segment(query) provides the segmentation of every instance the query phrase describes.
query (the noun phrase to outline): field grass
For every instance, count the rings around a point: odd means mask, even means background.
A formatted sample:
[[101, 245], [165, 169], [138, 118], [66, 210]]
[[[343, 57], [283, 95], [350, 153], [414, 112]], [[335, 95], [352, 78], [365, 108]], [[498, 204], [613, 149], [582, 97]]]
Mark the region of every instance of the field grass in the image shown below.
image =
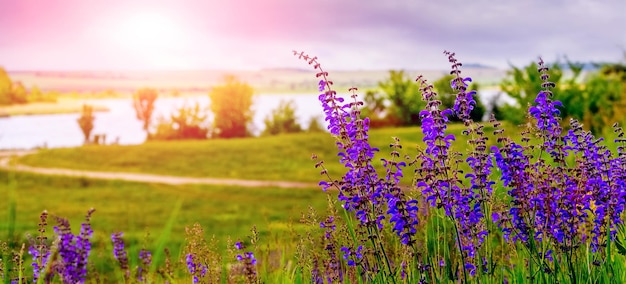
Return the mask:
[[[41, 150], [38, 154], [22, 157], [19, 162], [31, 166], [67, 168], [86, 170], [136, 172], [180, 176], [229, 178], [263, 180], [277, 180], [317, 182], [322, 178], [314, 167], [315, 162], [311, 160], [311, 155], [315, 154], [323, 160], [333, 178], [340, 178], [345, 169], [337, 162], [336, 147], [332, 136], [325, 133], [305, 133], [255, 138], [220, 140], [160, 142], [149, 142], [141, 145], [123, 146], [119, 145], [103, 146], [88, 146], [73, 148]], [[389, 157], [389, 147], [393, 136], [399, 137], [403, 146], [403, 153], [412, 157], [417, 154], [416, 145], [423, 145], [421, 131], [418, 127], [375, 129], [370, 132], [371, 143], [382, 151], [380, 157]], [[468, 138], [461, 134], [463, 125], [452, 125], [449, 130], [461, 140]], [[410, 172], [405, 178], [404, 183], [410, 183], [411, 177]], [[382, 168], [382, 162], [375, 160], [374, 164]], [[460, 141], [455, 145], [467, 145], [466, 141]], [[462, 152], [466, 149], [456, 149]]]
[[[327, 205], [326, 194], [316, 189], [247, 188], [224, 186], [207, 186], [193, 185], [175, 186], [114, 181], [101, 181], [64, 177], [52, 177], [0, 171], [0, 194], [4, 202], [0, 202], [0, 240], [12, 240], [16, 243], [24, 241], [27, 234], [36, 235], [39, 215], [45, 209], [53, 216], [65, 217], [69, 219], [76, 234], [89, 207], [97, 209], [92, 218], [95, 247], [110, 246], [110, 233], [124, 231], [126, 241], [131, 244], [142, 244], [146, 233], [150, 231], [151, 241], [156, 240], [164, 227], [177, 201], [182, 200], [182, 207], [166, 245], [172, 252], [176, 258], [185, 239], [185, 227], [198, 223], [205, 229], [207, 239], [214, 235], [219, 242], [219, 249], [224, 250], [227, 238], [246, 240], [252, 226], [256, 225], [260, 234], [261, 244], [268, 244], [277, 239], [284, 241], [291, 237], [290, 227], [298, 231], [304, 226], [298, 222], [301, 214], [308, 211], [309, 205], [323, 213]], [[55, 225], [54, 218], [49, 218], [49, 224]], [[150, 242], [148, 247], [154, 248]], [[53, 231], [50, 225], [49, 232]]]

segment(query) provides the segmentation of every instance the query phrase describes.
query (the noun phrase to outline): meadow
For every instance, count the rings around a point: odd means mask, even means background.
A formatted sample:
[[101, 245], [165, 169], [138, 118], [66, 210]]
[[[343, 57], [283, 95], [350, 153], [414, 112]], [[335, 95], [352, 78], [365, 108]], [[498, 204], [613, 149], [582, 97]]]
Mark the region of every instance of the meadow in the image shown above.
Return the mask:
[[[204, 176], [268, 180], [321, 181], [321, 189], [242, 188], [222, 186], [173, 186], [39, 176], [2, 172], [7, 185], [6, 232], [10, 247], [4, 250], [4, 278], [7, 283], [31, 278], [25, 263], [31, 262], [35, 282], [101, 282], [113, 281], [131, 283], [386, 283], [620, 283], [626, 281], [626, 231], [623, 226], [626, 191], [626, 141], [624, 131], [617, 123], [606, 140], [599, 139], [573, 119], [566, 125], [558, 118], [560, 102], [554, 100], [548, 69], [541, 60], [537, 65], [542, 87], [528, 111], [528, 122], [522, 128], [494, 121], [478, 123], [471, 120], [475, 92], [467, 89], [471, 79], [462, 75], [454, 53], [446, 52], [454, 77], [450, 83], [457, 93], [453, 109], [443, 109], [432, 86], [419, 76], [416, 81], [426, 106], [420, 113], [420, 127], [370, 130], [367, 118], [361, 117], [357, 93], [347, 100], [338, 97], [329, 76], [313, 56], [293, 52], [316, 70], [323, 113], [329, 124], [329, 133], [307, 133], [258, 138], [178, 142], [151, 142], [135, 146], [104, 146], [46, 150], [16, 161], [34, 166], [61, 167], [108, 171], [125, 171], [187, 176]], [[54, 232], [44, 231], [47, 214], [40, 216], [40, 226], [28, 225], [27, 215], [58, 202], [62, 205], [54, 209], [70, 216], [73, 225], [79, 223], [80, 207], [104, 207], [83, 220], [78, 235], [60, 218]], [[37, 237], [29, 242], [28, 255], [19, 246], [24, 232], [38, 230]], [[206, 239], [211, 233], [222, 239], [218, 245]], [[173, 245], [171, 258], [167, 258], [162, 249]], [[450, 124], [450, 115], [464, 123]], [[198, 222], [200, 226], [189, 228], [188, 222]], [[150, 237], [142, 239], [148, 229]]]
[[[128, 145], [86, 146], [73, 148], [43, 149], [36, 154], [22, 157], [17, 162], [26, 165], [40, 167], [54, 167], [84, 170], [146, 173], [179, 176], [229, 178], [261, 180], [275, 180], [317, 182], [322, 178], [310, 157], [314, 154], [324, 161], [330, 175], [334, 177], [341, 177], [345, 168], [339, 164], [333, 137], [324, 132], [319, 133], [307, 133], [287, 134], [254, 138], [239, 138], [224, 140], [214, 139], [210, 140], [180, 141], [174, 143], [163, 141], [149, 141], [140, 145]], [[373, 146], [379, 148], [382, 155], [387, 155], [390, 151], [389, 144], [393, 142], [392, 137], [397, 137], [405, 147], [402, 151], [403, 156], [407, 155], [414, 157], [418, 152], [416, 146], [423, 147], [423, 135], [418, 127], [372, 129], [370, 133], [370, 140]], [[467, 151], [467, 137], [460, 135], [464, 128], [462, 124], [450, 125], [450, 131], [460, 138], [456, 151]], [[404, 180], [404, 184], [410, 184], [412, 176], [407, 176]], [[382, 162], [374, 162], [375, 168], [382, 169]], [[514, 131], [512, 136], [519, 140], [519, 131]]]
[[[95, 252], [90, 261], [103, 277], [114, 271], [115, 260], [111, 251], [112, 247], [110, 236], [113, 232], [124, 232], [124, 239], [130, 247], [131, 255], [136, 256], [141, 247], [155, 252], [161, 236], [168, 235], [162, 246], [169, 248], [174, 262], [185, 257], [180, 254], [186, 243], [185, 228], [198, 223], [205, 229], [207, 240], [216, 239], [215, 251], [227, 256], [227, 240], [244, 240], [251, 234], [250, 230], [256, 225], [260, 240], [259, 245], [266, 251], [279, 251], [286, 254], [285, 259], [294, 254], [294, 248], [283, 244], [294, 243], [295, 232], [303, 232], [305, 227], [299, 218], [311, 208], [323, 213], [327, 205], [327, 197], [317, 189], [251, 188], [231, 186], [213, 186], [191, 185], [171, 186], [167, 185], [95, 180], [79, 178], [44, 176], [0, 171], [3, 201], [0, 206], [0, 220], [4, 220], [0, 229], [0, 236], [13, 248], [26, 241], [28, 235], [36, 236], [39, 216], [44, 209], [53, 216], [67, 217], [76, 231], [89, 208], [96, 209], [91, 222], [94, 231], [92, 241]], [[177, 202], [182, 203], [169, 232], [164, 230]], [[137, 259], [133, 257], [131, 265], [136, 264]], [[107, 282], [115, 282], [114, 278], [109, 277]], [[3, 250], [2, 255], [6, 256], [10, 253]]]

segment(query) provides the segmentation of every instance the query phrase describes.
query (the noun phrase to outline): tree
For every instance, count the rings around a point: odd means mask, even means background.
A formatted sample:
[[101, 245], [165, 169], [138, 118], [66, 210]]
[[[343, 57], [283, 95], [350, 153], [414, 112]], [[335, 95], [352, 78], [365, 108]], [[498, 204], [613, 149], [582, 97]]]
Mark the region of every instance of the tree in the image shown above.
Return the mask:
[[12, 104], [11, 98], [12, 82], [8, 74], [4, 69], [0, 67], [0, 105], [7, 105]]
[[137, 91], [133, 96], [133, 106], [136, 112], [136, 117], [143, 122], [143, 129], [148, 133], [152, 115], [154, 110], [154, 104], [158, 96], [158, 92], [154, 89], [148, 88], [144, 88]]
[[[620, 121], [626, 111], [626, 88], [623, 81], [624, 75], [621, 68], [618, 64], [610, 64], [606, 65], [596, 72], [591, 73], [585, 80], [580, 79], [584, 64], [567, 61], [566, 66], [572, 75], [567, 78], [563, 78], [563, 70], [560, 65], [556, 63], [551, 65], [549, 81], [556, 83], [556, 87], [553, 91], [554, 99], [560, 101], [563, 106], [559, 108], [562, 117], [566, 122], [569, 118], [573, 118], [583, 123], [584, 128], [598, 134], [615, 121]], [[504, 105], [499, 107], [500, 119], [505, 119], [518, 124], [523, 122], [528, 105], [532, 105], [537, 94], [543, 89], [541, 85], [542, 81], [535, 62], [521, 69], [514, 67], [508, 74], [513, 77], [505, 79], [501, 84], [501, 88], [508, 95], [517, 101], [517, 105]]]
[[223, 138], [245, 137], [251, 135], [248, 126], [252, 120], [253, 114], [251, 108], [253, 101], [253, 89], [250, 85], [240, 82], [233, 76], [226, 76], [224, 85], [216, 86], [209, 92], [210, 102], [210, 108], [214, 115], [214, 129], [218, 137]]
[[84, 136], [84, 144], [88, 144], [90, 140], [91, 133], [94, 127], [94, 123], [95, 117], [93, 114], [93, 107], [90, 105], [84, 104], [82, 110], [81, 116], [77, 119], [78, 124], [82, 131]]
[[[541, 86], [542, 80], [538, 71], [538, 64], [534, 62], [527, 66], [520, 68], [513, 66], [511, 70], [507, 71], [508, 77], [504, 79], [500, 84], [500, 89], [510, 97], [516, 101], [516, 105], [506, 104], [499, 107], [499, 111], [500, 117], [495, 117], [498, 119], [510, 121], [516, 124], [522, 124], [526, 119], [526, 111], [529, 105], [533, 104], [537, 94], [543, 89]], [[563, 73], [561, 67], [556, 63], [551, 65], [546, 64], [549, 69], [550, 81], [557, 83], [558, 86]]]
[[307, 129], [307, 132], [323, 132], [325, 129], [321, 123], [320, 124], [320, 119], [322, 119], [318, 116], [315, 116], [310, 118]]
[[397, 119], [401, 125], [415, 125], [420, 123], [420, 119], [419, 115], [420, 111], [424, 109], [425, 103], [419, 94], [418, 85], [412, 80], [406, 77], [403, 70], [398, 71], [392, 70], [389, 73], [389, 78], [379, 83], [379, 87], [383, 92], [391, 103], [391, 105], [388, 109], [387, 115]]
[[283, 133], [294, 133], [302, 131], [302, 127], [297, 121], [295, 105], [295, 102], [292, 100], [287, 101], [281, 100], [278, 107], [271, 112], [264, 120], [265, 128], [262, 135], [275, 135]]
[[168, 120], [162, 117], [158, 118], [158, 121], [155, 132], [149, 135], [149, 139], [156, 140], [173, 140], [196, 139], [205, 139], [209, 137], [208, 115], [204, 109], [197, 102], [192, 106], [185, 105], [170, 115], [170, 119]]
[[27, 103], [27, 96], [28, 92], [24, 86], [21, 82], [13, 82], [6, 71], [0, 67], [0, 105], [21, 104]]
[[[457, 77], [454, 75], [446, 75], [439, 79], [433, 83], [434, 88], [438, 95], [437, 99], [442, 102], [442, 108], [446, 109], [453, 109], [456, 100], [456, 96], [458, 92], [452, 88], [451, 81]], [[486, 107], [485, 106], [478, 95], [474, 96], [476, 104], [470, 115], [473, 121], [482, 121], [483, 118], [486, 111]], [[468, 90], [473, 90], [478, 91], [479, 87], [477, 83], [473, 83], [469, 86]], [[449, 118], [452, 121], [460, 121], [455, 115]]]

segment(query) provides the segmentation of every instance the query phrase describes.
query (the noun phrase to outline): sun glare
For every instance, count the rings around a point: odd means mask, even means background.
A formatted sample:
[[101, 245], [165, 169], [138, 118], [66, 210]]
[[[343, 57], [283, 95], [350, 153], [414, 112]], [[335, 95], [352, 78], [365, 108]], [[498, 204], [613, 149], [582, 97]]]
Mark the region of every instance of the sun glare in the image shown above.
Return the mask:
[[120, 34], [122, 40], [126, 43], [140, 49], [172, 46], [182, 42], [183, 38], [181, 37], [182, 33], [177, 26], [177, 24], [169, 18], [164, 15], [153, 13], [143, 13], [134, 15], [122, 23]]
[[109, 20], [106, 30], [108, 40], [117, 51], [141, 62], [149, 68], [157, 68], [161, 69], [176, 68], [185, 68], [189, 66], [189, 60], [181, 54], [181, 50], [187, 49], [192, 43], [191, 33], [180, 20], [166, 13], [154, 11], [140, 11], [138, 12], [121, 14], [114, 18]]

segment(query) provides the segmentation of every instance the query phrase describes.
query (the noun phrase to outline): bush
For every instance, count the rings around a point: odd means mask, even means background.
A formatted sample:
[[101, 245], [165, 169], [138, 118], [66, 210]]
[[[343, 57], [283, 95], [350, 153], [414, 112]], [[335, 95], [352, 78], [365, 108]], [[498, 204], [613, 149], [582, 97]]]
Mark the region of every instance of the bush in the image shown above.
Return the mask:
[[197, 102], [192, 106], [185, 105], [171, 114], [169, 120], [162, 117], [159, 117], [155, 132], [149, 134], [149, 139], [154, 140], [174, 140], [197, 139], [205, 139], [210, 136], [208, 116], [207, 111], [201, 108]]
[[321, 132], [325, 130], [323, 126], [320, 122], [319, 119], [321, 119], [317, 116], [315, 116], [310, 118], [307, 129], [307, 132]]
[[302, 128], [297, 121], [295, 105], [295, 102], [292, 100], [287, 101], [281, 100], [278, 107], [271, 112], [264, 120], [265, 128], [261, 135], [275, 135], [283, 133], [294, 133], [301, 132]]

